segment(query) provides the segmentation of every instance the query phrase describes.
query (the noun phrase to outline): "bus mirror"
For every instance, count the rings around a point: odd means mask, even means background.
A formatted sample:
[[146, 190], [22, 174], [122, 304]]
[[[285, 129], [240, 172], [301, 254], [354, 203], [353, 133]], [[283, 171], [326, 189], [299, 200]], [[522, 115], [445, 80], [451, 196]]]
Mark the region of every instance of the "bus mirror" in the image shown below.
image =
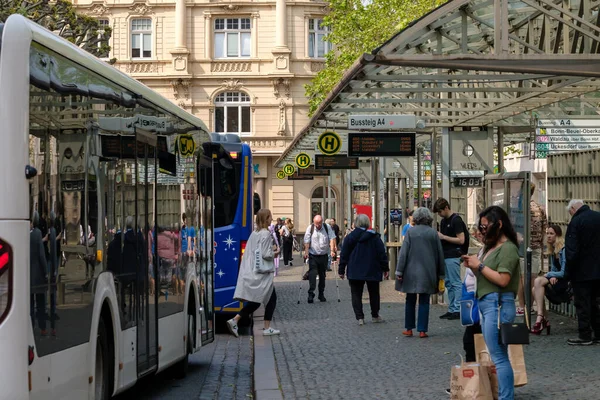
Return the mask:
[[253, 200], [253, 209], [255, 216], [261, 208], [261, 201], [260, 196], [256, 193], [254, 193]]

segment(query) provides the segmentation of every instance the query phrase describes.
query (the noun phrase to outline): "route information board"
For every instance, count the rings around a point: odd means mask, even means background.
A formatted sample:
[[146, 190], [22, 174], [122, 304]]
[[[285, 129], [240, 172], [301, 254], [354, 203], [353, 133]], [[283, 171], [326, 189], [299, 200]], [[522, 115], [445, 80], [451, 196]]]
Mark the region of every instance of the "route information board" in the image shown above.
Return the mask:
[[600, 147], [600, 120], [568, 119], [559, 119], [553, 120], [548, 119], [537, 121], [535, 141], [536, 158], [545, 158], [548, 154], [564, 152], [595, 149]]
[[359, 169], [359, 161], [358, 157], [348, 157], [344, 155], [338, 155], [330, 156], [320, 155], [316, 154], [315, 157], [315, 169], [319, 170], [326, 169]]
[[397, 133], [348, 133], [348, 156], [368, 157], [382, 157], [389, 156], [402, 157], [415, 156], [416, 152], [416, 132], [399, 132]]

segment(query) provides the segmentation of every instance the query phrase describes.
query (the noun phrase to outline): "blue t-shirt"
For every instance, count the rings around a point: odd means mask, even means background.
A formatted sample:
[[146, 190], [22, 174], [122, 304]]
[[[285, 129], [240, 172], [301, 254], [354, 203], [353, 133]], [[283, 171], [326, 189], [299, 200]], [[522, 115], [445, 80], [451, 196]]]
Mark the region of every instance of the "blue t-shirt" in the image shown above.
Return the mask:
[[401, 233], [402, 237], [405, 237], [409, 228], [411, 228], [411, 227], [410, 223], [407, 223], [403, 228]]
[[194, 243], [193, 239], [196, 237], [195, 230], [193, 226], [188, 226], [190, 227], [184, 227], [181, 231], [181, 252], [183, 253], [187, 252], [188, 248], [188, 238], [192, 239], [191, 243], [191, 247], [193, 247], [189, 250], [193, 250]]

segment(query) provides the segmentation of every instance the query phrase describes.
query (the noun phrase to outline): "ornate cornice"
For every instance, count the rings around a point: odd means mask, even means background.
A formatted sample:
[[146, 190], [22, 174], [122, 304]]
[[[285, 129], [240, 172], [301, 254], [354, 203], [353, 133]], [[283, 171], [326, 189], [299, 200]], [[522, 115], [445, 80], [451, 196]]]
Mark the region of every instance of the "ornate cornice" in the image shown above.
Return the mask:
[[239, 80], [235, 79], [229, 79], [227, 80], [223, 80], [221, 84], [222, 87], [227, 90], [238, 90], [242, 88], [243, 84], [243, 82]]
[[279, 98], [283, 91], [283, 95], [287, 98], [291, 97], [290, 96], [290, 86], [291, 82], [290, 79], [282, 78], [276, 78], [271, 81], [272, 82], [274, 94], [275, 98]]
[[174, 98], [183, 102], [183, 99], [189, 100], [190, 96], [190, 92], [189, 89], [191, 85], [191, 79], [184, 79], [178, 78], [180, 79], [176, 79], [169, 81], [172, 87], [174, 92]]
[[153, 14], [153, 7], [151, 6], [146, 2], [144, 3], [140, 2], [136, 2], [136, 3], [129, 7], [130, 13], [130, 14], [139, 15]]

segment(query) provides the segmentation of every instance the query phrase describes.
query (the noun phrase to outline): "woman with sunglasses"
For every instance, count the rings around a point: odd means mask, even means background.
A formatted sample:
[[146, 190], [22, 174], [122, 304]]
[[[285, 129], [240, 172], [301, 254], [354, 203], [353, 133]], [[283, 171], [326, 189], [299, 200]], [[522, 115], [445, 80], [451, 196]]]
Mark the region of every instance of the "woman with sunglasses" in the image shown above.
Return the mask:
[[515, 297], [519, 287], [520, 275], [520, 263], [517, 236], [506, 212], [498, 206], [490, 206], [480, 213], [480, 224], [479, 229], [483, 235], [484, 251], [480, 258], [475, 255], [466, 255], [462, 257], [466, 267], [471, 269], [477, 275], [477, 294], [481, 316], [482, 332], [492, 360], [496, 366], [499, 388], [499, 400], [512, 400], [514, 396], [514, 379], [513, 370], [508, 357], [508, 345], [499, 344], [498, 337], [498, 313], [500, 313], [500, 323], [512, 323], [516, 317]]

